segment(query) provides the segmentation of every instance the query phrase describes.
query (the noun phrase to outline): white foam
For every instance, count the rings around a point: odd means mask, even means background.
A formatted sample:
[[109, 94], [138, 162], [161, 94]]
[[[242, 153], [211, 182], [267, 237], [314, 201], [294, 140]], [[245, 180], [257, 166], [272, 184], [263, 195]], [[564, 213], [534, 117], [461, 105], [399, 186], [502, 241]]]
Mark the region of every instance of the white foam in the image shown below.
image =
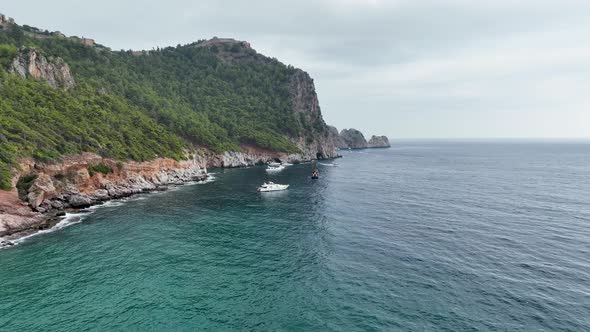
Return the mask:
[[201, 181], [195, 181], [195, 184], [205, 184], [213, 182], [216, 180], [216, 177], [213, 175], [217, 173], [208, 173], [208, 177], [205, 180]]
[[[145, 195], [136, 195], [115, 200], [110, 200], [103, 203], [91, 206], [76, 213], [66, 213], [64, 217], [59, 222], [49, 229], [41, 230], [31, 234], [12, 240], [0, 236], [0, 242], [5, 241], [12, 244], [12, 246], [0, 246], [0, 249], [13, 247], [13, 245], [17, 245], [31, 238], [36, 236], [53, 232], [81, 222], [83, 221], [84, 216], [92, 213], [99, 208], [116, 207], [123, 205], [125, 202], [143, 200], [149, 198]], [[186, 185], [199, 184], [204, 184], [213, 182], [216, 180], [215, 173], [208, 173], [207, 180], [187, 182]], [[180, 187], [171, 187], [172, 191]]]
[[87, 208], [86, 210], [93, 211], [100, 208], [115, 207], [123, 205], [123, 202], [120, 200], [109, 200], [111, 201], [107, 201], [101, 204], [94, 205]]
[[[14, 245], [18, 245], [31, 238], [40, 235], [54, 232], [56, 231], [81, 222], [84, 216], [90, 214], [87, 212], [85, 213], [68, 213], [55, 225], [51, 228], [43, 230], [38, 231], [34, 233], [24, 236], [14, 240], [7, 240], [0, 237], [0, 242], [4, 240], [13, 244]], [[4, 247], [9, 248], [10, 246]]]

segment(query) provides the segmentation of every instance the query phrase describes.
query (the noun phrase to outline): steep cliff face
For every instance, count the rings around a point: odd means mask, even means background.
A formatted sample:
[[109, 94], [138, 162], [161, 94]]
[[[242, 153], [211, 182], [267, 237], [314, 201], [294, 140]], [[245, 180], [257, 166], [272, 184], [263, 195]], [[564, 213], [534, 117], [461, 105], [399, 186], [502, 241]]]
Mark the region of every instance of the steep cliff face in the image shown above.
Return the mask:
[[390, 144], [388, 138], [385, 136], [379, 136], [373, 135], [369, 141], [368, 144], [368, 148], [389, 148]]
[[296, 70], [291, 79], [291, 95], [294, 113], [298, 114], [298, 118], [302, 123], [302, 127], [307, 128], [301, 136], [294, 139], [295, 143], [303, 153], [302, 159], [310, 159], [333, 158], [337, 156], [337, 143], [334, 136], [329, 127], [324, 121], [321, 112], [318, 99], [313, 80], [307, 73], [301, 70]]
[[[301, 151], [300, 156], [292, 156], [291, 159], [306, 160], [321, 158], [332, 158], [337, 156], [337, 135], [333, 135], [323, 119], [313, 79], [303, 70], [295, 69], [290, 79], [289, 86], [292, 110], [296, 115], [296, 119], [304, 130], [299, 136], [289, 138]], [[193, 46], [209, 48], [221, 60], [225, 63], [242, 63], [246, 62], [267, 63], [272, 63], [277, 61], [256, 52], [248, 42], [227, 38], [215, 38], [199, 42]], [[236, 155], [244, 155], [249, 153], [243, 152]]]
[[41, 79], [47, 81], [50, 86], [57, 88], [69, 89], [75, 86], [75, 81], [70, 71], [68, 64], [58, 57], [57, 58], [51, 57], [47, 58], [36, 50], [31, 48], [29, 49], [23, 48], [19, 53], [12, 63], [9, 70], [10, 73], [16, 74], [24, 78], [30, 77], [36, 79]]
[[367, 142], [363, 134], [359, 131], [355, 129], [351, 128], [352, 129], [343, 129], [340, 134], [340, 138], [342, 139], [345, 144], [346, 148], [356, 149], [360, 149], [367, 148]]
[[328, 126], [329, 128], [330, 136], [336, 147], [340, 149], [344, 149], [348, 148], [348, 146], [341, 136], [337, 128], [333, 126]]

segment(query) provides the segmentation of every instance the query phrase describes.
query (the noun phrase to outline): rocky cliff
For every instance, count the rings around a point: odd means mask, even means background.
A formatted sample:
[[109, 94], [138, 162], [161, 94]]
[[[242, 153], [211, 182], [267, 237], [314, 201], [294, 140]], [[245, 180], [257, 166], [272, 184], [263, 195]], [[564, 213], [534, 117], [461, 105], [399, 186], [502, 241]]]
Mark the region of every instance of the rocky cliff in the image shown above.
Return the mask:
[[[292, 111], [295, 113], [301, 127], [306, 128], [304, 132], [297, 136], [289, 138], [302, 152], [297, 159], [306, 160], [328, 158], [333, 158], [337, 156], [337, 135], [333, 135], [323, 119], [313, 79], [304, 70], [296, 69], [291, 76], [289, 86], [290, 96], [293, 107]], [[276, 62], [276, 59], [272, 59], [256, 52], [248, 42], [227, 38], [215, 38], [196, 43], [194, 47], [205, 47], [211, 49], [215, 53], [216, 57], [227, 63], [238, 63], [251, 61], [261, 63]]]
[[180, 184], [190, 181], [201, 181], [207, 178], [206, 164], [208, 159], [203, 152], [192, 155], [190, 159], [184, 161], [162, 158], [147, 162], [129, 162], [123, 163], [91, 153], [63, 156], [61, 161], [56, 163], [39, 163], [29, 159], [21, 161], [20, 170], [14, 173], [13, 183], [14, 189], [10, 191], [1, 191], [0, 218], [0, 237], [46, 226], [47, 218], [59, 211], [70, 208], [84, 208], [110, 199], [123, 197], [142, 192], [153, 190], [172, 184]]
[[19, 52], [17, 56], [13, 61], [9, 69], [10, 73], [16, 74], [24, 78], [30, 77], [30, 78], [46, 80], [51, 87], [58, 88], [69, 89], [75, 86], [75, 81], [72, 75], [68, 64], [58, 57], [51, 57], [47, 58], [43, 55], [33, 48], [22, 48]]
[[[61, 162], [55, 163], [38, 163], [28, 160], [21, 163], [21, 171], [15, 184], [19, 191], [20, 196], [27, 202], [34, 211], [43, 212], [54, 209], [85, 207], [108, 199], [126, 196], [147, 190], [151, 190], [163, 185], [178, 184], [189, 181], [202, 180], [206, 179], [206, 160], [203, 156], [194, 154], [191, 159], [184, 161], [177, 161], [170, 159], [160, 158], [147, 162], [129, 162], [123, 163], [91, 153], [63, 156]], [[24, 186], [20, 185], [25, 177], [31, 180]]]
[[337, 145], [329, 126], [324, 122], [313, 80], [307, 73], [301, 70], [296, 70], [291, 79], [291, 96], [293, 107], [293, 111], [299, 115], [297, 118], [304, 124], [311, 125], [311, 128], [300, 136], [293, 139], [295, 143], [302, 152], [302, 159], [312, 159], [333, 158], [337, 156]]
[[337, 128], [333, 126], [329, 126], [329, 134], [331, 139], [335, 146], [339, 149], [346, 149], [349, 147], [341, 136]]
[[379, 136], [373, 135], [369, 141], [367, 147], [370, 148], [389, 148], [390, 144], [388, 138], [385, 136]]
[[359, 131], [355, 129], [351, 128], [352, 129], [343, 129], [340, 134], [340, 137], [344, 143], [346, 148], [356, 149], [360, 149], [367, 148], [367, 142], [363, 134]]

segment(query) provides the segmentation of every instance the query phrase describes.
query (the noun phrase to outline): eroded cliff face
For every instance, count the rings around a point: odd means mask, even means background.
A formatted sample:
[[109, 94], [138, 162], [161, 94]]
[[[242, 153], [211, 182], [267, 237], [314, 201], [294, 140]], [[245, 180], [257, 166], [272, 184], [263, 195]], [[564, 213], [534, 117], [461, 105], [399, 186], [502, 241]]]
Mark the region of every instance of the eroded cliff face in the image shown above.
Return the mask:
[[[78, 155], [63, 156], [62, 162], [52, 164], [36, 163], [31, 160], [22, 160], [19, 172], [15, 173], [13, 180], [14, 189], [10, 191], [0, 191], [0, 237], [29, 229], [42, 227], [45, 217], [42, 213], [48, 213], [68, 208], [82, 208], [111, 199], [157, 189], [162, 186], [206, 179], [206, 157], [201, 154], [194, 154], [191, 159], [183, 161], [161, 158], [147, 162], [129, 162], [123, 163], [91, 153], [85, 153]], [[93, 169], [99, 165], [109, 172], [103, 173]]]
[[390, 144], [388, 138], [385, 136], [379, 136], [373, 135], [369, 141], [368, 142], [368, 148], [389, 148]]
[[294, 142], [302, 152], [302, 159], [310, 160], [311, 159], [332, 158], [337, 157], [337, 136], [334, 136], [329, 127], [324, 121], [321, 112], [318, 99], [313, 80], [307, 73], [301, 70], [296, 70], [291, 80], [291, 95], [293, 107], [293, 111], [297, 114], [300, 121], [305, 122], [311, 129], [299, 137], [293, 138]]
[[10, 73], [16, 74], [24, 78], [30, 77], [36, 79], [46, 80], [51, 87], [58, 88], [69, 89], [75, 86], [75, 81], [72, 75], [68, 64], [58, 57], [51, 57], [47, 58], [36, 50], [32, 48], [23, 48], [19, 53], [12, 63], [9, 69]]

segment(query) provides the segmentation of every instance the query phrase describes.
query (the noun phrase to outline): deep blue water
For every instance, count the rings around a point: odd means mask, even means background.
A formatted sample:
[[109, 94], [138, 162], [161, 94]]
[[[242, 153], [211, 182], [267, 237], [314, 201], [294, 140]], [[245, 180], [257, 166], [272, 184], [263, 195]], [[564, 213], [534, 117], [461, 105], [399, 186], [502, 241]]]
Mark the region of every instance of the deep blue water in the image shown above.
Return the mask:
[[[553, 142], [400, 142], [392, 149], [345, 152], [339, 167], [319, 166], [323, 176], [317, 181], [309, 180], [310, 165], [295, 165], [272, 177], [259, 167], [235, 170], [215, 170], [215, 182], [178, 187], [168, 192], [140, 196], [93, 210], [80, 223], [28, 239], [13, 248], [0, 250], [0, 331], [59, 330], [206, 330], [377, 331], [381, 330], [446, 331], [590, 331], [590, 143]], [[254, 188], [267, 179], [292, 185], [287, 192], [260, 194]]]

